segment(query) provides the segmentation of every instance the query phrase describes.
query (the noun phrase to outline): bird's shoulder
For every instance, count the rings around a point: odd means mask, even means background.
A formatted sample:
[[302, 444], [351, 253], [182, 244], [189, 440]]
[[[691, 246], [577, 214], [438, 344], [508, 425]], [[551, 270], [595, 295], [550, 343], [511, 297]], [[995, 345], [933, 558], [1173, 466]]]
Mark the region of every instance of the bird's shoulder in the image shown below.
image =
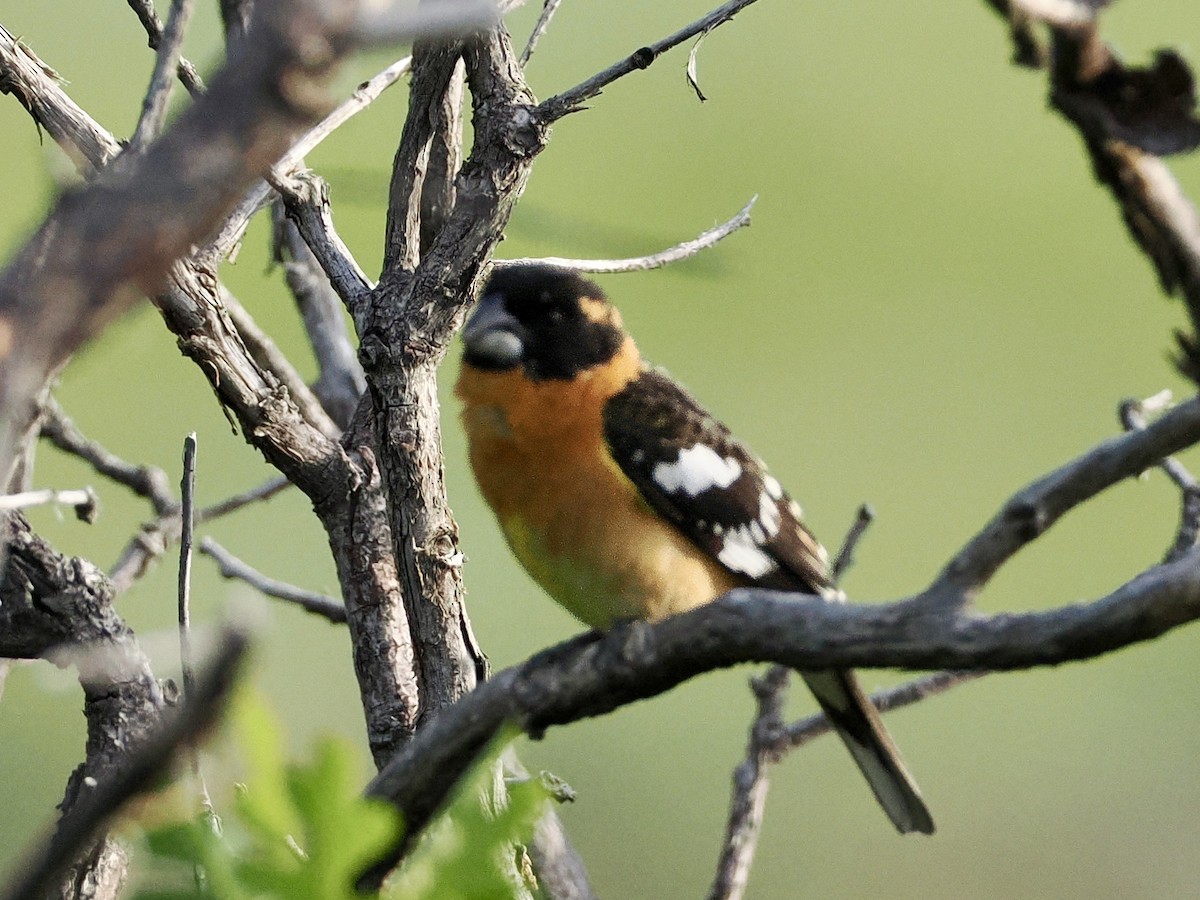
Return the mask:
[[646, 368], [606, 402], [603, 412], [604, 438], [611, 456], [651, 508], [682, 531], [694, 543], [715, 557], [726, 569], [754, 584], [796, 590], [821, 591], [830, 584], [827, 553], [801, 521], [801, 510], [759, 458], [661, 368]]

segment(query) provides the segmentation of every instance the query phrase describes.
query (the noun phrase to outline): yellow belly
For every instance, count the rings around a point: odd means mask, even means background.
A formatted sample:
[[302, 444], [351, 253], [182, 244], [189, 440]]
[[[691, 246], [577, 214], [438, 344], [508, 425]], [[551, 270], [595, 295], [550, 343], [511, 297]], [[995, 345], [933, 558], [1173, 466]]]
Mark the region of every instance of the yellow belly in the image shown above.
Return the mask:
[[517, 559], [548, 594], [581, 621], [602, 629], [621, 619], [638, 618], [654, 620], [707, 603], [735, 585], [731, 576], [701, 553], [690, 541], [637, 502], [628, 502], [632, 495], [622, 485], [616, 493], [597, 489], [594, 481], [590, 490], [575, 493], [577, 504], [539, 521], [514, 512], [501, 521], [501, 527]]
[[[602, 629], [623, 618], [657, 619], [707, 603], [740, 582], [644, 503], [635, 487], [608, 456], [601, 439], [603, 399], [613, 392], [613, 384], [585, 385], [549, 382], [534, 384], [506, 374], [489, 374], [457, 387], [465, 402], [463, 417], [477, 481], [517, 559], [552, 598], [585, 623]], [[538, 410], [536, 417], [520, 418], [519, 410]], [[538, 390], [538, 397], [521, 396]]]

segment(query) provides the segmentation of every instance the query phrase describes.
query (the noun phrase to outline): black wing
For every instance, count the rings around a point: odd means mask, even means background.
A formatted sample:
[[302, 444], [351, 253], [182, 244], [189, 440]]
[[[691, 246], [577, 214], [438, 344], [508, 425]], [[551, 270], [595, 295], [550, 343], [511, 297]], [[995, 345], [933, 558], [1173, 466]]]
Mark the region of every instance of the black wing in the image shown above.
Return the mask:
[[663, 371], [646, 370], [609, 401], [604, 410], [604, 434], [613, 459], [639, 490], [649, 505], [732, 572], [759, 586], [822, 593], [831, 585], [826, 551], [800, 521], [800, 509], [765, 468], [764, 464]]
[[[610, 400], [604, 410], [604, 435], [613, 458], [650, 506], [730, 570], [754, 585], [832, 595], [827, 553], [800, 521], [800, 509], [766, 470], [765, 465], [664, 372], [648, 369]], [[850, 671], [802, 672], [803, 677], [851, 753], [886, 812], [900, 832], [933, 833], [934, 824], [917, 787], [874, 708]]]

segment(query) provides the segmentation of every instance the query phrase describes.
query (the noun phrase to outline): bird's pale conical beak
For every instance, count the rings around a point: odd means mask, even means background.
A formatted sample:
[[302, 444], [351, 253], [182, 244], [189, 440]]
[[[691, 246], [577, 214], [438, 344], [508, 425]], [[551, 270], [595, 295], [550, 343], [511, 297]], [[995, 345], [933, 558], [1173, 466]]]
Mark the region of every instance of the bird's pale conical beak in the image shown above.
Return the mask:
[[479, 368], [498, 371], [511, 369], [521, 364], [525, 347], [525, 331], [522, 325], [506, 310], [501, 294], [487, 294], [481, 298], [466, 324], [463, 333], [465, 348], [464, 361]]

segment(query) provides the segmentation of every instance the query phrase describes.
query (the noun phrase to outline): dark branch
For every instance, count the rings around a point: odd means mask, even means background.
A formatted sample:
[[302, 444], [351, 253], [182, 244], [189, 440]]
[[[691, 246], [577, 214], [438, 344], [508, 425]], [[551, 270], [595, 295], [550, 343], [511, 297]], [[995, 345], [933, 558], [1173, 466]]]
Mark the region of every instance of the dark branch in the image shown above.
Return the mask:
[[311, 389], [330, 417], [343, 429], [348, 425], [365, 389], [365, 379], [346, 325], [343, 303], [311, 250], [294, 223], [284, 218], [282, 204], [275, 204], [274, 208], [273, 257], [282, 266], [287, 284], [299, 310], [320, 374]]
[[1200, 441], [1200, 398], [1193, 398], [1169, 412], [1145, 429], [1112, 438], [1027, 487], [1012, 497], [1003, 508], [946, 566], [935, 582], [918, 600], [933, 607], [969, 605], [982, 587], [1008, 559], [1047, 530], [1064, 514], [1075, 506], [1125, 478], [1136, 476], [1171, 454]]
[[200, 551], [217, 562], [220, 573], [224, 578], [241, 580], [268, 596], [283, 600], [337, 624], [345, 624], [347, 619], [345, 605], [327, 596], [304, 590], [293, 585], [267, 577], [232, 554], [213, 539], [206, 537], [200, 543]]
[[540, 654], [519, 667], [505, 671], [442, 714], [384, 769], [368, 791], [398, 803], [411, 827], [409, 841], [441, 801], [443, 792], [501, 725], [510, 720], [535, 737], [548, 727], [606, 713], [634, 700], [655, 696], [704, 671], [746, 662], [769, 662], [799, 670], [893, 667], [917, 669], [1011, 669], [1054, 664], [1094, 656], [1155, 637], [1200, 616], [1200, 549], [1143, 573], [1105, 598], [1040, 613], [984, 617], [963, 611], [976, 592], [1006, 560], [1073, 506], [1123, 478], [1133, 476], [1170, 453], [1200, 441], [1200, 399], [1192, 399], [1142, 430], [1110, 439], [1015, 495], [920, 596], [877, 606], [830, 603], [814, 597], [748, 589], [734, 591], [706, 607], [657, 623], [630, 622], [606, 635], [591, 634]]
[[[137, 15], [147, 34], [150, 48], [157, 51], [163, 39], [164, 28], [150, 0], [127, 0], [130, 7]], [[180, 57], [177, 70], [178, 78], [188, 92], [195, 97], [204, 91], [204, 85], [193, 64], [185, 58]]]
[[324, 110], [317, 105], [318, 86], [339, 59], [336, 37], [324, 12], [308, 4], [261, 1], [255, 5], [257, 24], [230, 63], [216, 77], [208, 92], [180, 117], [166, 134], [120, 172], [108, 169], [82, 190], [63, 195], [45, 224], [0, 276], [0, 473], [9, 472], [19, 431], [32, 416], [32, 399], [50, 373], [99, 328], [146, 293], [159, 293], [173, 264], [210, 233], [243, 192]]
[[623, 59], [571, 89], [543, 101], [536, 109], [537, 116], [544, 122], [549, 123], [581, 108], [582, 104], [596, 96], [608, 85], [633, 72], [648, 68], [660, 55], [698, 35], [709, 31], [729, 21], [744, 8], [752, 4], [756, 0], [731, 0], [703, 17], [655, 43], [638, 49]]
[[245, 634], [229, 629], [220, 636], [216, 650], [196, 678], [195, 689], [181, 709], [157, 720], [144, 740], [130, 754], [121, 766], [113, 769], [88, 792], [85, 798], [65, 814], [55, 835], [27, 864], [4, 894], [5, 900], [22, 900], [43, 896], [79, 855], [133, 797], [158, 786], [181, 750], [191, 745], [209, 730], [221, 711], [234, 684], [249, 644]]
[[182, 71], [182, 45], [187, 25], [195, 5], [193, 0], [172, 0], [167, 25], [156, 48], [157, 58], [150, 84], [143, 102], [142, 112], [130, 142], [130, 151], [139, 152], [162, 131], [172, 88], [177, 73]]
[[549, 727], [607, 713], [623, 705], [656, 696], [701, 673], [748, 662], [769, 662], [799, 670], [895, 667], [914, 669], [1021, 669], [1093, 657], [1161, 635], [1200, 616], [1200, 550], [1194, 550], [1179, 561], [1153, 568], [1102, 599], [1038, 613], [975, 616], [953, 611], [929, 614], [925, 596], [878, 606], [831, 603], [816, 597], [747, 589], [735, 591], [700, 609], [653, 624], [635, 621], [604, 635], [591, 634], [543, 652], [517, 667], [503, 671], [428, 724], [368, 787], [368, 794], [392, 799], [404, 812], [411, 840], [442, 802], [453, 783], [504, 723], [513, 722], [536, 739]]
[[177, 511], [178, 505], [172, 495], [166, 474], [156, 467], [128, 463], [84, 435], [52, 397], [45, 404], [41, 435], [62, 451], [78, 457], [100, 474], [127, 487], [136, 494], [149, 500], [156, 514], [163, 515]]
[[[1050, 102], [1078, 131], [1092, 162], [1094, 174], [1118, 204], [1128, 231], [1154, 266], [1163, 292], [1183, 297], [1191, 320], [1191, 333], [1177, 332], [1180, 370], [1194, 381], [1200, 381], [1200, 216], [1160, 156], [1192, 150], [1200, 145], [1200, 120], [1196, 113], [1195, 78], [1183, 58], [1172, 50], [1160, 50], [1148, 67], [1127, 66], [1101, 37], [1097, 17], [1106, 3], [1077, 1], [1045, 3], [1028, 0], [989, 0], [989, 4], [1008, 19], [1015, 44], [1015, 59], [1024, 65], [1049, 60]], [[1030, 27], [1040, 22], [1050, 29], [1052, 53], [1045, 52]]]
[[777, 758], [769, 749], [772, 740], [783, 728], [782, 714], [790, 674], [786, 668], [776, 666], [769, 669], [762, 677], [750, 680], [757, 707], [755, 718], [751, 726], [746, 757], [734, 770], [732, 795], [721, 852], [713, 884], [708, 895], [709, 900], [740, 900], [747, 885], [761, 827], [769, 785], [768, 766]]

